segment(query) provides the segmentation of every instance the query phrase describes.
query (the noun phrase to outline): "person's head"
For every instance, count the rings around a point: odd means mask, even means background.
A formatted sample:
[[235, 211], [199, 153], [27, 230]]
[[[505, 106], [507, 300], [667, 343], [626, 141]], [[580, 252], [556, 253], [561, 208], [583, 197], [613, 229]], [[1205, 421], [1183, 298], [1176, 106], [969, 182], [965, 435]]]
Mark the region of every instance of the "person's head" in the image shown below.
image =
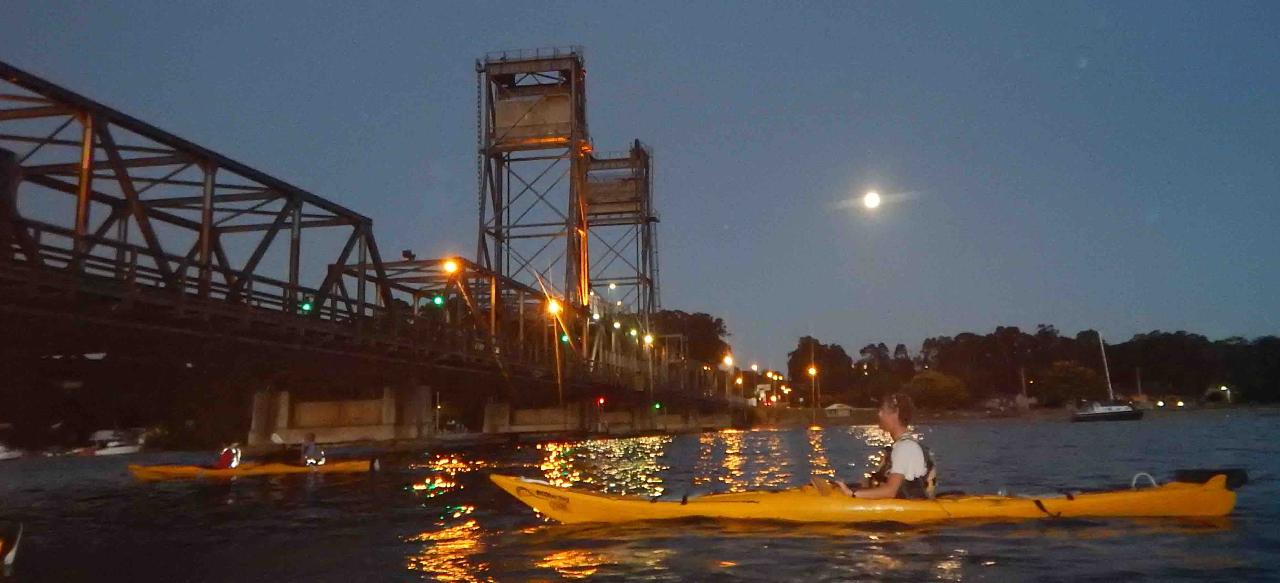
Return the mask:
[[915, 408], [913, 403], [909, 396], [903, 393], [893, 393], [883, 398], [878, 413], [879, 427], [892, 433], [903, 431], [909, 426], [914, 416]]

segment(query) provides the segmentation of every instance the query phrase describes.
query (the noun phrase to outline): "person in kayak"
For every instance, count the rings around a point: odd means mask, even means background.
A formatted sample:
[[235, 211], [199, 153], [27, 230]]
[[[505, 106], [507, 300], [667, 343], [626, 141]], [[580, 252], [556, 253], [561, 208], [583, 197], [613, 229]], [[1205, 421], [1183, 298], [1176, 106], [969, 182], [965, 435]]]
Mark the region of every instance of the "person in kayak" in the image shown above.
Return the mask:
[[841, 482], [836, 483], [844, 493], [857, 498], [872, 499], [894, 498], [925, 499], [932, 497], [936, 480], [936, 471], [932, 456], [919, 441], [919, 437], [908, 429], [916, 409], [909, 396], [902, 393], [894, 393], [885, 398], [878, 411], [878, 426], [889, 433], [894, 441], [882, 457], [881, 467], [871, 474], [866, 487], [853, 489]]
[[216, 469], [234, 469], [240, 465], [241, 457], [241, 452], [238, 443], [233, 443], [223, 448], [217, 458], [213, 466]]
[[325, 464], [325, 452], [320, 448], [316, 442], [316, 434], [307, 432], [305, 440], [301, 447], [301, 464], [307, 466], [316, 466]]

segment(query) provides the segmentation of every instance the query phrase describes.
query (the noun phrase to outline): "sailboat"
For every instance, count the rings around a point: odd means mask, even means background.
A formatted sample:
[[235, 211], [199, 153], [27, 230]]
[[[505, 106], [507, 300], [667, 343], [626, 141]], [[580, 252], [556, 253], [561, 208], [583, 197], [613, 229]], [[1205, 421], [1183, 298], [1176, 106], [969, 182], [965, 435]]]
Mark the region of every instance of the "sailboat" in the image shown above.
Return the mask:
[[1104, 367], [1104, 373], [1107, 382], [1108, 398], [1107, 403], [1091, 402], [1072, 415], [1072, 422], [1138, 420], [1143, 417], [1143, 412], [1135, 408], [1130, 404], [1116, 402], [1110, 377], [1104, 342], [1099, 331], [1098, 336], [1100, 350]]

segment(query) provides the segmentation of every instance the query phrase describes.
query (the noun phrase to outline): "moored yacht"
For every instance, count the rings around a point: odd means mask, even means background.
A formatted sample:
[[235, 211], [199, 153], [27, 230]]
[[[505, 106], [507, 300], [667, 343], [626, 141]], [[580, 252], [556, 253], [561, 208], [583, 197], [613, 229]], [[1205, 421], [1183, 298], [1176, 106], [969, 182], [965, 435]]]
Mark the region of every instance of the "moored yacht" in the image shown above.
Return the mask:
[[1121, 403], [1116, 401], [1110, 378], [1109, 367], [1106, 356], [1105, 345], [1100, 333], [1098, 333], [1099, 346], [1107, 385], [1108, 399], [1107, 403], [1091, 402], [1080, 408], [1072, 415], [1072, 422], [1095, 421], [1107, 421], [1138, 420], [1143, 417], [1143, 412], [1129, 403]]
[[1073, 422], [1093, 421], [1105, 421], [1138, 420], [1143, 417], [1143, 412], [1126, 403], [1110, 403], [1104, 404], [1095, 401], [1076, 411], [1071, 418]]

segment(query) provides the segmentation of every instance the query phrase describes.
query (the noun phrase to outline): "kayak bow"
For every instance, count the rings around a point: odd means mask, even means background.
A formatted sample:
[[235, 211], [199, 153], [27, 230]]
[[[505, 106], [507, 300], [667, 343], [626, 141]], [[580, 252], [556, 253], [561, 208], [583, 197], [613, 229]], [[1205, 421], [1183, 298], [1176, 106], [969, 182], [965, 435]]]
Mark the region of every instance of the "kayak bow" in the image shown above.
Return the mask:
[[498, 486], [538, 512], [562, 523], [605, 522], [675, 519], [693, 517], [733, 519], [842, 523], [869, 522], [925, 523], [959, 519], [1030, 519], [1048, 517], [1213, 517], [1229, 515], [1235, 504], [1236, 494], [1227, 487], [1227, 475], [1215, 475], [1203, 483], [1171, 482], [1157, 487], [1041, 497], [987, 496], [942, 497], [934, 500], [872, 499], [851, 498], [833, 489], [810, 486], [784, 490], [717, 494], [679, 500], [656, 500], [634, 496], [611, 495], [558, 487], [542, 481], [494, 474], [489, 477]]

